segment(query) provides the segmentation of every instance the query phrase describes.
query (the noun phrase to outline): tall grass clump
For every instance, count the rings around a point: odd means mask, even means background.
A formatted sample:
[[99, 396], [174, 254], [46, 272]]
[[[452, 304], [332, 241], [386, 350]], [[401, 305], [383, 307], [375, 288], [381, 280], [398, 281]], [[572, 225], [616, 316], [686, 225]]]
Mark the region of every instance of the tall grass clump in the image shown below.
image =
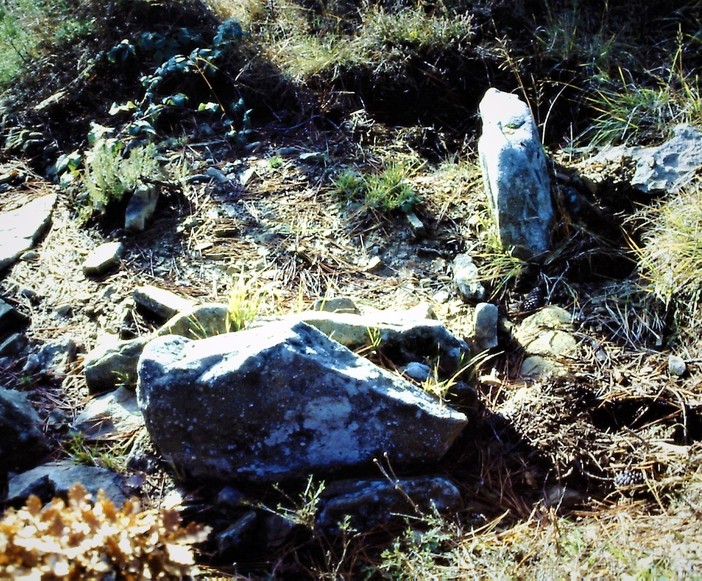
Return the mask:
[[665, 304], [673, 315], [675, 335], [679, 338], [685, 338], [699, 340], [698, 326], [702, 320], [702, 239], [699, 234], [702, 229], [702, 186], [699, 181], [695, 185], [649, 210], [645, 219], [648, 228], [643, 239], [643, 245], [638, 251], [642, 273], [648, 280], [654, 296]]
[[686, 123], [702, 126], [702, 98], [697, 71], [686, 69], [682, 56], [700, 42], [695, 37], [686, 41], [680, 33], [677, 38], [677, 48], [669, 62], [656, 73], [650, 72], [648, 82], [637, 82], [632, 73], [620, 67], [615, 75], [603, 77], [601, 86], [589, 100], [596, 113], [592, 126], [583, 136], [591, 143], [597, 145], [613, 143], [620, 144], [662, 141], [669, 137], [675, 124]]

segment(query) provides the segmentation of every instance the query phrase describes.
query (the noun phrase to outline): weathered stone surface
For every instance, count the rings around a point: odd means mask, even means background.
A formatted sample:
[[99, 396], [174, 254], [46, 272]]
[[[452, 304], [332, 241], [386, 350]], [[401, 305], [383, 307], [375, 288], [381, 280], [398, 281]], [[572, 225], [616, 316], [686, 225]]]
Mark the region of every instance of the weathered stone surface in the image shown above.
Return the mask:
[[51, 218], [57, 197], [54, 193], [35, 199], [16, 210], [0, 214], [0, 270], [4, 269], [13, 264], [23, 252], [31, 249], [44, 232], [51, 222]]
[[25, 365], [23, 371], [27, 373], [35, 373], [40, 372], [47, 375], [52, 375], [60, 378], [66, 375], [70, 364], [76, 359], [77, 346], [74, 340], [69, 337], [63, 337], [48, 342], [41, 347], [38, 353], [29, 356]]
[[467, 302], [477, 302], [485, 299], [485, 289], [481, 281], [478, 269], [471, 257], [467, 254], [458, 254], [454, 260], [452, 266], [454, 280], [459, 294], [462, 299]]
[[316, 519], [317, 524], [323, 530], [332, 534], [338, 532], [338, 526], [348, 514], [351, 518], [351, 524], [356, 530], [363, 531], [379, 525], [397, 521], [401, 522], [404, 515], [412, 515], [431, 514], [435, 511], [444, 512], [461, 510], [462, 502], [460, 492], [454, 484], [442, 477], [421, 477], [419, 478], [404, 478], [393, 482], [386, 480], [351, 480], [334, 482], [325, 489], [322, 499], [322, 507]]
[[152, 285], [146, 285], [135, 288], [133, 292], [133, 298], [136, 304], [140, 306], [162, 319], [169, 319], [181, 312], [193, 308], [195, 303], [192, 299], [186, 298], [178, 295], [170, 291], [156, 287]]
[[[702, 167], [702, 132], [689, 125], [679, 125], [674, 130], [674, 136], [662, 145], [654, 147], [630, 147], [622, 146], [606, 148], [592, 159], [583, 163], [583, 171], [597, 183], [608, 180], [620, 181], [612, 176], [618, 172], [619, 167], [632, 165], [634, 169], [628, 184], [643, 193], [652, 194], [665, 192], [676, 193], [692, 179], [697, 171]], [[598, 170], [596, 176], [590, 168], [603, 166], [605, 166], [605, 172]]]
[[72, 427], [92, 439], [98, 439], [127, 437], [136, 430], [144, 426], [144, 421], [136, 400], [135, 391], [121, 387], [114, 391], [92, 399], [75, 419]]
[[159, 197], [159, 191], [154, 184], [140, 184], [133, 193], [128, 203], [125, 214], [125, 229], [130, 232], [143, 232], [147, 223], [154, 215]]
[[152, 338], [148, 336], [125, 341], [120, 340], [114, 335], [102, 336], [100, 343], [90, 352], [86, 356], [84, 362], [85, 377], [90, 393], [100, 393], [113, 390], [119, 385], [135, 388], [137, 380], [137, 367], [138, 359], [145, 345]]
[[513, 247], [516, 256], [530, 258], [548, 250], [554, 213], [550, 192], [550, 183], [545, 156], [534, 120], [528, 106], [515, 95], [491, 88], [486, 93], [479, 106], [484, 129], [477, 145], [488, 199], [493, 213], [502, 245], [506, 248]]
[[176, 315], [165, 323], [156, 333], [160, 336], [172, 334], [194, 339], [200, 339], [229, 332], [227, 306], [219, 303], [205, 303], [185, 310]]
[[555, 379], [559, 378], [564, 379], [569, 377], [568, 367], [562, 363], [553, 359], [537, 355], [533, 355], [525, 358], [520, 368], [520, 374], [523, 378], [536, 380], [539, 379]]
[[568, 368], [564, 363], [564, 359], [576, 355], [577, 341], [572, 332], [572, 317], [569, 312], [555, 305], [551, 305], [541, 309], [532, 315], [523, 320], [515, 334], [515, 338], [522, 346], [527, 356], [522, 364], [521, 371], [522, 376], [533, 379], [551, 377], [568, 377]]
[[109, 242], [99, 246], [90, 253], [83, 264], [83, 272], [86, 277], [94, 276], [92, 277], [100, 276], [119, 265], [120, 257], [123, 251], [123, 246], [121, 242]]
[[497, 334], [499, 314], [498, 307], [490, 303], [481, 303], [476, 306], [474, 317], [474, 336], [475, 346], [480, 350], [492, 349], [498, 345], [498, 338]]
[[37, 413], [25, 395], [21, 392], [0, 387], [0, 473], [10, 470], [28, 467], [38, 463], [41, 457], [46, 451], [46, 441], [41, 428], [41, 422]]
[[128, 499], [128, 490], [123, 477], [107, 469], [91, 466], [77, 465], [70, 461], [59, 461], [47, 463], [9, 479], [9, 487], [7, 498], [8, 503], [16, 503], [24, 501], [31, 494], [38, 495], [45, 503], [57, 496], [65, 496], [73, 484], [81, 483], [93, 496], [97, 496], [98, 490], [104, 490], [107, 497], [120, 506]]
[[439, 321], [432, 319], [404, 319], [396, 315], [373, 314], [355, 315], [347, 313], [329, 313], [309, 311], [288, 317], [290, 321], [303, 321], [315, 327], [335, 341], [353, 350], [373, 343], [398, 366], [438, 355], [440, 360], [440, 367], [443, 373], [452, 374], [459, 369], [469, 351], [468, 345], [449, 332]]
[[146, 346], [139, 362], [138, 400], [153, 442], [187, 480], [268, 482], [301, 477], [311, 472], [328, 472], [372, 463], [373, 459], [386, 453], [393, 466], [438, 461], [466, 424], [467, 418], [411, 384], [361, 358], [305, 323], [280, 323], [196, 341], [172, 336], [157, 338]]
[[355, 303], [352, 299], [345, 297], [336, 297], [338, 298], [324, 299], [320, 299], [315, 302], [312, 308], [313, 311], [335, 312], [357, 314], [361, 314]]

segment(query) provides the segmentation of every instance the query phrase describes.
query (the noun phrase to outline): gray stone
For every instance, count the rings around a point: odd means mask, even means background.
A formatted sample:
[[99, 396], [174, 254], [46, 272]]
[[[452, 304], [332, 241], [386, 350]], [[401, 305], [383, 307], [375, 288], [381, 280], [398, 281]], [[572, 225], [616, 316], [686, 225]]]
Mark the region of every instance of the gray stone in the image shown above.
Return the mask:
[[454, 260], [452, 266], [454, 281], [457, 287], [460, 297], [467, 302], [477, 302], [485, 299], [485, 289], [481, 281], [478, 269], [471, 257], [467, 254], [458, 254]]
[[91, 394], [115, 390], [119, 385], [134, 389], [137, 382], [137, 367], [139, 358], [146, 343], [156, 336], [165, 335], [179, 335], [190, 338], [203, 338], [227, 332], [227, 305], [212, 303], [192, 307], [171, 318], [153, 334], [129, 340], [121, 340], [115, 335], [105, 335], [101, 337], [96, 347], [86, 355], [84, 363], [85, 378]]
[[111, 242], [100, 245], [91, 252], [86, 259], [83, 265], [83, 272], [86, 277], [94, 277], [101, 276], [119, 265], [121, 255], [123, 251], [123, 246], [121, 242]]
[[92, 399], [74, 420], [73, 427], [91, 439], [126, 438], [139, 429], [144, 426], [144, 421], [136, 400], [135, 391], [122, 387], [116, 390]]
[[499, 312], [496, 305], [488, 303], [481, 303], [476, 306], [474, 317], [474, 340], [476, 348], [481, 351], [491, 349], [498, 345], [498, 338], [497, 334], [498, 326]]
[[572, 333], [572, 317], [569, 312], [555, 305], [551, 305], [543, 308], [522, 321], [514, 336], [517, 341], [523, 348], [527, 356], [521, 367], [522, 376], [530, 379], [564, 377], [569, 375], [567, 367], [563, 361], [575, 355], [578, 342]]
[[165, 323], [157, 332], [158, 336], [172, 334], [194, 339], [200, 339], [229, 332], [227, 305], [216, 303], [206, 303], [194, 306], [179, 313]]
[[24, 315], [20, 313], [13, 307], [4, 301], [0, 299], [0, 336], [18, 331], [24, 328], [29, 323], [29, 319]]
[[69, 337], [63, 337], [58, 339], [49, 341], [41, 347], [37, 355], [38, 361], [38, 370], [45, 374], [53, 375], [59, 377], [65, 376], [71, 363], [75, 361], [77, 348], [75, 341]]
[[34, 494], [46, 502], [57, 496], [65, 496], [73, 484], [81, 483], [93, 496], [97, 496], [98, 490], [103, 490], [108, 498], [119, 506], [123, 505], [128, 496], [124, 477], [103, 468], [91, 466], [77, 465], [70, 461], [65, 460], [45, 464], [10, 478], [7, 499], [7, 503], [18, 503], [24, 501], [29, 495]]
[[345, 297], [336, 297], [338, 298], [324, 299], [320, 299], [315, 302], [312, 308], [314, 311], [337, 312], [342, 313], [361, 314], [355, 303], [352, 299]]
[[0, 357], [11, 356], [15, 356], [19, 354], [27, 347], [28, 341], [26, 336], [22, 333], [14, 333], [1, 342], [0, 340]]
[[459, 369], [469, 351], [468, 345], [453, 335], [438, 320], [408, 316], [409, 311], [393, 314], [380, 312], [357, 315], [345, 313], [327, 313], [309, 311], [287, 317], [291, 321], [303, 321], [315, 327], [330, 338], [351, 349], [356, 349], [371, 345], [379, 349], [397, 365], [404, 365], [413, 361], [420, 361], [427, 357], [438, 356], [440, 368], [443, 374], [451, 375]]
[[167, 290], [156, 287], [152, 285], [145, 285], [136, 288], [133, 292], [133, 298], [136, 304], [140, 306], [162, 319], [169, 319], [181, 312], [193, 308], [195, 303], [192, 299], [186, 298]]
[[313, 472], [328, 472], [367, 465], [386, 454], [393, 467], [438, 461], [467, 423], [467, 418], [413, 385], [358, 356], [305, 323], [276, 322], [259, 328], [194, 341], [172, 336], [156, 338], [145, 347], [139, 362], [138, 402], [155, 445], [185, 480], [272, 482], [301, 477]]
[[539, 379], [567, 379], [570, 375], [567, 366], [560, 362], [549, 358], [537, 355], [525, 357], [520, 368], [520, 374], [523, 378], [536, 380]]
[[102, 337], [96, 348], [87, 354], [84, 360], [84, 369], [87, 386], [92, 394], [114, 390], [119, 385], [135, 388], [137, 380], [137, 363], [143, 349], [150, 337], [142, 337], [130, 340], [123, 341], [114, 336], [110, 335]]
[[418, 362], [409, 362], [402, 371], [408, 377], [420, 383], [428, 380], [432, 375], [432, 369], [428, 365]]
[[414, 237], [420, 238], [426, 235], [426, 228], [424, 224], [412, 211], [406, 214], [407, 221], [411, 231]]
[[671, 375], [674, 375], [679, 377], [685, 375], [687, 368], [686, 362], [680, 357], [674, 355], [670, 355], [668, 359], [668, 370]]
[[349, 514], [351, 526], [360, 531], [365, 531], [379, 525], [402, 521], [405, 516], [415, 516], [420, 517], [427, 514], [455, 512], [461, 509], [462, 501], [460, 492], [454, 484], [442, 477], [401, 478], [395, 481], [383, 480], [360, 480], [334, 482], [325, 489], [321, 502], [322, 506], [315, 523], [325, 532], [334, 534], [339, 531], [339, 525]]
[[56, 194], [51, 194], [35, 199], [16, 210], [0, 214], [0, 270], [4, 269], [13, 264], [22, 253], [32, 248], [50, 224], [53, 211], [57, 198]]
[[224, 555], [231, 552], [245, 550], [251, 543], [253, 538], [255, 539], [257, 531], [255, 526], [258, 518], [256, 511], [250, 510], [235, 520], [233, 524], [228, 527], [224, 530], [215, 534], [215, 540], [218, 555]]
[[536, 124], [528, 106], [515, 95], [489, 88], [479, 106], [483, 129], [478, 145], [480, 161], [487, 195], [502, 245], [506, 248], [513, 247], [515, 255], [522, 258], [531, 258], [548, 250], [554, 214], [550, 191], [550, 183], [544, 151], [539, 138]]
[[[584, 167], [605, 165], [609, 170], [604, 177], [610, 180], [620, 166], [631, 166], [635, 168], [629, 182], [631, 186], [643, 193], [654, 194], [663, 192], [676, 193], [690, 181], [702, 165], [702, 132], [689, 125], [680, 125], [674, 128], [674, 136], [662, 145], [654, 147], [630, 147], [622, 146], [606, 148], [591, 160], [585, 163]], [[593, 177], [596, 183], [603, 180], [601, 175]]]
[[41, 429], [41, 422], [37, 413], [27, 398], [24, 393], [0, 387], [0, 474], [10, 469], [24, 468], [36, 464], [47, 450], [46, 440]]
[[159, 197], [159, 191], [154, 184], [140, 184], [133, 193], [128, 203], [125, 214], [125, 229], [130, 232], [142, 232], [146, 227], [147, 222], [153, 217]]

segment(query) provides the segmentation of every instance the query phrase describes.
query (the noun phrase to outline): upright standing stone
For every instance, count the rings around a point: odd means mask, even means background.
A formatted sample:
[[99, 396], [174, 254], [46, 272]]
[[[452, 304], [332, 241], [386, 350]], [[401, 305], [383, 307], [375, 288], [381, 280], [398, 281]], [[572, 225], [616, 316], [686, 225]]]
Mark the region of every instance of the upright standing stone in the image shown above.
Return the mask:
[[479, 106], [483, 127], [483, 132], [478, 145], [480, 160], [487, 194], [503, 248], [514, 247], [515, 256], [527, 259], [548, 250], [554, 213], [550, 193], [550, 184], [544, 151], [540, 142], [535, 122], [527, 105], [515, 95], [491, 88], [486, 93]]

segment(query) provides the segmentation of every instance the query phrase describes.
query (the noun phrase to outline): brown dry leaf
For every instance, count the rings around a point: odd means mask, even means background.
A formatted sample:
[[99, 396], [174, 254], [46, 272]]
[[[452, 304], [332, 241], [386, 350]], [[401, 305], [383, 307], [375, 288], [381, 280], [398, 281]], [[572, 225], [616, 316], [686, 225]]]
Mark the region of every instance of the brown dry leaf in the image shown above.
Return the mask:
[[30, 495], [26, 502], [26, 507], [29, 512], [31, 516], [37, 516], [41, 511], [42, 507], [42, 503], [40, 499], [35, 495]]
[[161, 511], [162, 525], [167, 533], [172, 533], [178, 530], [180, 526], [181, 522], [181, 518], [179, 514], [176, 510], [172, 509], [164, 509]]

